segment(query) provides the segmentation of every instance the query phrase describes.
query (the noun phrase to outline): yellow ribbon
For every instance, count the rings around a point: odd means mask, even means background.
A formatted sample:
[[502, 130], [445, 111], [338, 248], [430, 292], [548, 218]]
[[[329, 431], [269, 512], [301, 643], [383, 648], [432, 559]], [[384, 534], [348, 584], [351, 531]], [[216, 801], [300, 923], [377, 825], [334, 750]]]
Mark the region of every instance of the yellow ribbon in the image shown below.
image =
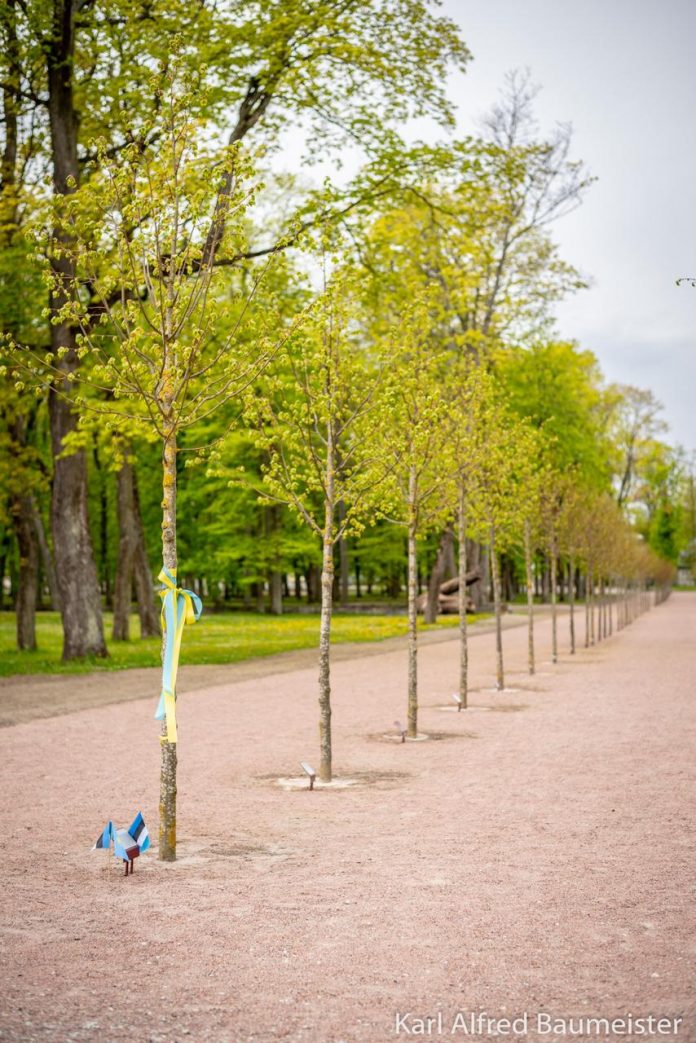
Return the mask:
[[176, 744], [177, 740], [176, 707], [176, 681], [184, 625], [195, 623], [200, 617], [202, 610], [202, 604], [199, 597], [192, 591], [178, 587], [176, 581], [176, 570], [164, 567], [157, 578], [164, 586], [158, 593], [162, 599], [161, 622], [165, 643], [163, 662], [162, 689], [159, 704], [155, 715], [156, 719], [166, 719], [166, 737], [161, 735], [161, 740]]

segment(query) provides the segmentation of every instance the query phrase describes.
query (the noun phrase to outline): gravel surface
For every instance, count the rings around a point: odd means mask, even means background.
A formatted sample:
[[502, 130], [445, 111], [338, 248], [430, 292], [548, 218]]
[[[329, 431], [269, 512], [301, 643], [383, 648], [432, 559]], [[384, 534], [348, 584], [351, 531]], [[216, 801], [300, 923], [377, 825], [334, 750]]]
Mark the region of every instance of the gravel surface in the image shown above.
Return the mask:
[[[450, 706], [457, 673], [457, 640], [425, 644], [420, 651], [422, 730], [430, 739], [402, 745], [394, 740], [393, 720], [405, 714], [406, 662], [402, 646], [337, 661], [333, 672], [335, 768], [346, 784], [311, 792], [278, 786], [317, 756], [316, 676], [308, 667], [214, 684], [180, 698], [179, 861], [164, 866], [148, 851], [127, 880], [118, 864], [88, 850], [108, 818], [126, 826], [139, 808], [156, 836], [158, 788], [156, 697], [99, 706], [5, 728], [0, 733], [3, 869], [0, 1039], [17, 1040], [371, 1043], [415, 1037], [531, 1040], [629, 1038], [695, 1041], [693, 798], [696, 594], [679, 594], [599, 646], [567, 656], [564, 623], [561, 663], [549, 665], [549, 622], [539, 625], [539, 675], [525, 674], [526, 630], [511, 628], [505, 639], [510, 691], [492, 692], [494, 638], [487, 632], [472, 640], [473, 709], [458, 715]], [[684, 1018], [672, 1032], [598, 1034], [589, 1019], [628, 1017]], [[520, 1018], [515, 1027], [469, 1020], [484, 1011], [492, 1018]], [[105, 686], [128, 683], [102, 674], [93, 683]]]

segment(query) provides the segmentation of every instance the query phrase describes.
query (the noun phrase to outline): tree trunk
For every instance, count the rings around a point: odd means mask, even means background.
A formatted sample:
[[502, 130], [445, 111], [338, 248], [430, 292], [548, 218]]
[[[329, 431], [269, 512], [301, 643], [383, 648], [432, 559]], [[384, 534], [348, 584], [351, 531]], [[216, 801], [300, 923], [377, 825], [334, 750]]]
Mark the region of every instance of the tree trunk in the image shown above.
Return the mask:
[[491, 525], [490, 542], [490, 564], [493, 588], [496, 630], [496, 687], [498, 691], [504, 690], [504, 671], [503, 656], [501, 588], [498, 557], [495, 539], [495, 527]]
[[[332, 782], [331, 692], [330, 687], [330, 638], [331, 628], [334, 572], [333, 549], [328, 516], [325, 530], [321, 580], [321, 614], [319, 652], [319, 701], [320, 717], [319, 724], [320, 746], [320, 761], [319, 776], [323, 782]], [[327, 516], [332, 514], [327, 504]]]
[[552, 663], [557, 663], [558, 659], [557, 624], [557, 553], [554, 539], [552, 541], [550, 559], [550, 588], [551, 610], [552, 634]]
[[283, 615], [283, 574], [279, 571], [272, 571], [269, 575], [270, 605], [270, 613], [277, 616]]
[[528, 670], [530, 675], [534, 675], [535, 671], [534, 617], [534, 594], [532, 560], [532, 547], [530, 522], [526, 519], [524, 530], [525, 575], [526, 579], [528, 618]]
[[317, 591], [317, 566], [313, 563], [308, 566], [306, 574], [307, 600], [309, 604], [314, 603], [318, 600]]
[[42, 517], [37, 504], [34, 494], [30, 493], [31, 506], [34, 526], [43, 571], [50, 594], [50, 604], [52, 611], [60, 611], [60, 600], [56, 572], [52, 554], [47, 539]]
[[570, 642], [570, 654], [574, 655], [576, 650], [575, 637], [575, 585], [576, 581], [574, 559], [573, 555], [571, 552], [569, 563], [569, 582], [568, 586], [569, 596], [569, 620]]
[[[177, 744], [168, 742], [166, 718], [162, 721], [160, 783], [159, 860], [172, 861], [176, 860]], [[177, 454], [176, 435], [173, 431], [168, 433], [164, 441], [163, 452], [162, 544], [163, 565], [174, 575], [178, 567], [176, 520], [177, 486]], [[165, 636], [163, 632], [163, 646], [162, 653], [164, 657]]]
[[466, 500], [465, 489], [462, 482], [459, 489], [458, 530], [458, 598], [460, 649], [460, 665], [459, 692], [462, 708], [468, 708], [468, 632], [467, 609], [467, 567], [466, 512]]
[[[83, 449], [63, 458], [64, 439], [76, 428], [76, 417], [66, 396], [69, 390], [68, 376], [76, 374], [78, 367], [75, 330], [65, 321], [51, 323], [51, 348], [54, 364], [62, 373], [54, 379], [49, 396], [49, 411], [53, 461], [52, 531], [64, 634], [63, 661], [93, 655], [106, 657], [101, 605], [87, 515], [87, 470]], [[52, 150], [54, 192], [59, 195], [71, 192], [80, 179], [77, 158], [77, 121], [74, 106], [72, 76], [74, 44], [74, 19], [77, 5], [69, 0], [54, 0], [52, 34], [46, 50], [49, 122]], [[51, 313], [54, 319], [67, 301], [61, 283], [73, 281], [75, 269], [68, 252], [60, 249], [60, 235], [56, 233], [56, 249], [51, 251], [51, 266], [56, 280], [50, 298]]]
[[424, 622], [431, 624], [436, 623], [438, 614], [440, 585], [443, 581], [455, 574], [456, 570], [454, 562], [454, 535], [452, 526], [448, 525], [441, 536], [436, 559], [429, 579], [427, 600], [424, 615]]
[[471, 584], [469, 591], [469, 595], [474, 603], [476, 611], [480, 611], [487, 600], [486, 595], [485, 585], [489, 567], [487, 547], [474, 540], [470, 540], [467, 550], [467, 557], [470, 568], [478, 570], [482, 578]]
[[125, 460], [117, 475], [117, 513], [119, 533], [119, 545], [114, 590], [113, 640], [127, 640], [129, 636], [129, 622], [134, 579], [138, 604], [141, 638], [159, 635], [159, 621], [155, 606], [152, 577], [147, 556], [134, 466], [129, 460]]
[[98, 553], [98, 574], [99, 584], [107, 610], [112, 608], [112, 595], [109, 571], [108, 554], [108, 499], [106, 477], [102, 467], [95, 434], [93, 443], [92, 454], [94, 465], [97, 475], [99, 491], [99, 530]]
[[282, 562], [279, 550], [279, 541], [280, 519], [277, 505], [271, 505], [264, 509], [266, 545], [270, 548], [271, 554], [270, 568], [267, 575], [269, 591], [269, 613], [278, 616], [282, 615], [283, 609], [283, 583]]
[[117, 513], [119, 533], [119, 540], [113, 600], [113, 640], [126, 641], [129, 637], [129, 620], [132, 596], [133, 567], [136, 537], [134, 529], [134, 519], [132, 465], [125, 460], [117, 474]]
[[330, 645], [334, 572], [334, 545], [333, 536], [334, 514], [334, 460], [333, 445], [330, 431], [328, 442], [325, 476], [326, 484], [325, 515], [323, 537], [321, 584], [321, 611], [319, 653], [319, 712], [320, 761], [319, 776], [322, 781], [331, 782], [333, 777], [332, 766], [331, 701], [330, 676]]
[[15, 607], [16, 611], [16, 637], [18, 650], [32, 651], [36, 649], [35, 622], [38, 582], [38, 549], [30, 493], [16, 496], [13, 508], [13, 517], [19, 555], [19, 575]]
[[407, 582], [408, 600], [408, 689], [407, 732], [410, 738], [416, 738], [418, 734], [418, 685], [417, 662], [417, 609], [416, 605], [417, 589], [417, 549], [416, 536], [417, 532], [416, 511], [417, 479], [415, 468], [411, 468], [409, 475], [408, 566]]
[[[10, 529], [3, 529], [2, 538], [0, 541], [0, 610], [4, 609], [4, 598], [5, 592], [4, 581], [11, 541], [10, 536]], [[11, 510], [11, 501], [9, 501], [8, 506]]]
[[136, 468], [132, 466], [133, 501], [136, 539], [133, 566], [134, 583], [140, 624], [140, 638], [154, 637], [160, 634], [160, 618], [156, 605], [152, 571], [148, 557], [139, 495]]
[[[349, 602], [349, 550], [347, 538], [343, 535], [339, 541], [339, 603], [342, 608], [348, 607]], [[343, 523], [346, 514], [345, 505], [341, 499], [337, 506], [337, 511], [339, 523]]]

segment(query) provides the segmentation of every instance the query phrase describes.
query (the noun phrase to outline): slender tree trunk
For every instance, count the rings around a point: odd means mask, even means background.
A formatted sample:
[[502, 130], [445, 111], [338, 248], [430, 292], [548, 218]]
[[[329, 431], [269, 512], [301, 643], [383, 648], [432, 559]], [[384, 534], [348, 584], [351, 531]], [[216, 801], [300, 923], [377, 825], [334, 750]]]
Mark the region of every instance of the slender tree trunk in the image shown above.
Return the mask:
[[270, 614], [278, 616], [282, 615], [283, 609], [283, 575], [281, 567], [282, 563], [279, 547], [280, 521], [277, 505], [273, 505], [265, 508], [266, 534], [267, 544], [272, 548], [272, 562], [268, 574], [269, 596], [270, 601], [269, 608]]
[[530, 675], [534, 675], [535, 671], [534, 613], [534, 590], [533, 581], [531, 527], [529, 521], [526, 519], [524, 530], [525, 571], [528, 615], [528, 670]]
[[[166, 720], [163, 720], [161, 738], [159, 853], [160, 860], [171, 861], [176, 860], [177, 778], [177, 744], [168, 742]], [[175, 431], [169, 431], [164, 441], [163, 452], [162, 544], [163, 565], [170, 571], [176, 570], [178, 566], [176, 520], [177, 498], [177, 448]], [[163, 656], [165, 638], [163, 633]]]
[[309, 604], [314, 603], [318, 600], [317, 591], [317, 566], [313, 563], [308, 566], [306, 574], [307, 597], [307, 601]]
[[590, 644], [590, 574], [588, 569], [585, 573], [584, 591], [585, 593], [585, 628], [584, 647], [588, 648]]
[[38, 550], [30, 495], [25, 493], [16, 497], [13, 509], [13, 516], [19, 555], [19, 573], [16, 602], [16, 639], [18, 649], [28, 651], [36, 650], [35, 620], [38, 585]]
[[569, 618], [570, 640], [570, 652], [573, 656], [576, 650], [575, 637], [575, 572], [574, 557], [571, 552], [569, 563], [569, 583], [568, 587], [569, 595]]
[[132, 597], [133, 564], [136, 538], [134, 528], [134, 517], [132, 465], [125, 461], [117, 473], [117, 513], [119, 533], [119, 540], [113, 602], [113, 640], [126, 641], [129, 637], [129, 620]]
[[136, 540], [135, 545], [133, 564], [134, 583], [140, 624], [140, 638], [157, 636], [160, 632], [160, 619], [156, 605], [152, 571], [148, 557], [141, 509], [136, 469], [133, 465], [132, 470], [133, 502]]
[[472, 568], [479, 571], [482, 578], [472, 584], [469, 592], [477, 611], [480, 611], [489, 600], [486, 587], [489, 569], [488, 548], [476, 541], [471, 541], [467, 556]]
[[453, 547], [454, 543], [454, 535], [452, 526], [448, 525], [441, 536], [436, 559], [429, 579], [427, 600], [424, 615], [424, 621], [429, 624], [435, 623], [438, 618], [440, 586], [447, 577], [447, 572], [451, 575], [455, 572]]
[[[349, 602], [349, 577], [350, 565], [348, 541], [344, 535], [339, 541], [338, 547], [339, 553], [339, 603], [342, 608], [348, 607]], [[340, 524], [344, 521], [346, 512], [344, 504], [341, 499], [337, 506], [337, 515]]]
[[408, 575], [407, 582], [408, 600], [407, 619], [408, 649], [408, 695], [407, 724], [408, 736], [415, 739], [418, 734], [418, 684], [417, 661], [417, 609], [416, 605], [417, 591], [416, 563], [417, 555], [417, 547], [415, 526], [412, 521], [409, 525], [408, 540]]
[[107, 610], [112, 608], [112, 595], [109, 571], [108, 554], [108, 505], [107, 480], [103, 469], [95, 436], [92, 455], [97, 476], [99, 491], [99, 530], [98, 553], [98, 570], [99, 584]]
[[408, 607], [408, 714], [407, 729], [409, 738], [416, 738], [418, 734], [418, 686], [417, 663], [417, 609], [416, 605], [417, 589], [417, 548], [416, 537], [417, 529], [415, 508], [416, 494], [416, 471], [412, 469], [409, 478], [408, 566], [407, 575]]
[[329, 435], [326, 470], [326, 491], [321, 580], [321, 612], [319, 654], [319, 712], [320, 761], [319, 776], [323, 782], [332, 782], [332, 769], [331, 697], [330, 678], [330, 646], [333, 594], [334, 568], [334, 462], [331, 435]]
[[459, 580], [458, 597], [459, 619], [460, 649], [460, 666], [459, 693], [462, 707], [467, 709], [468, 703], [468, 633], [467, 610], [467, 549], [466, 526], [466, 498], [464, 484], [460, 483], [459, 491], [458, 522], [458, 568]]
[[[11, 543], [10, 534], [10, 529], [4, 528], [2, 535], [2, 539], [0, 539], [0, 610], [4, 609], [4, 596], [5, 592], [4, 583], [8, 557]], [[11, 500], [7, 505], [11, 511]]]
[[552, 662], [557, 664], [558, 658], [557, 627], [557, 554], [555, 542], [552, 540], [550, 566], [550, 587], [551, 609], [552, 633]]
[[276, 571], [272, 571], [269, 577], [270, 599], [270, 613], [279, 617], [283, 612], [283, 576], [282, 572]]
[[496, 548], [495, 527], [491, 525], [490, 536], [490, 562], [494, 601], [496, 630], [496, 687], [498, 691], [503, 691], [505, 686], [504, 679], [503, 646], [502, 639], [502, 616], [501, 589], [498, 554]]
[[50, 595], [50, 603], [52, 611], [60, 611], [60, 601], [56, 573], [52, 554], [49, 546], [43, 521], [34, 494], [29, 493], [34, 526], [41, 561], [46, 582], [48, 586]]
[[[319, 775], [323, 782], [332, 782], [332, 757], [330, 667], [330, 642], [332, 611], [334, 567], [333, 558], [333, 546], [328, 519], [325, 527], [323, 560], [321, 578], [321, 613], [319, 655], [319, 698], [320, 718], [319, 723], [320, 745], [320, 764]], [[327, 504], [327, 517], [330, 512]]]

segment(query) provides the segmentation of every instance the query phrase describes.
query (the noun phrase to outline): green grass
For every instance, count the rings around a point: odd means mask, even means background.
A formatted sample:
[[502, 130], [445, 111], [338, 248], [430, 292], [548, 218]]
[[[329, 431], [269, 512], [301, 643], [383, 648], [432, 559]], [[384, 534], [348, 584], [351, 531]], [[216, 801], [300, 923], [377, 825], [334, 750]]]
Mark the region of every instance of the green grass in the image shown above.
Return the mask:
[[[225, 664], [286, 651], [317, 647], [320, 620], [317, 615], [288, 614], [280, 617], [235, 612], [230, 614], [205, 614], [197, 624], [185, 628], [182, 644], [181, 663], [186, 664]], [[38, 649], [34, 652], [18, 652], [15, 646], [15, 618], [13, 613], [0, 613], [0, 675], [58, 673], [83, 673], [95, 670], [114, 670], [159, 665], [161, 644], [159, 637], [109, 643], [109, 658], [84, 660], [65, 664], [61, 662], [62, 632], [59, 614], [45, 612], [37, 614], [36, 624]], [[337, 613], [333, 619], [332, 638], [333, 643], [377, 641], [406, 634], [406, 617], [385, 615], [363, 616]], [[443, 616], [437, 624], [420, 627], [425, 631], [457, 626], [458, 616]], [[105, 633], [111, 632], [111, 614], [105, 615]], [[137, 633], [137, 618], [131, 620], [132, 633]], [[470, 616], [469, 620], [474, 621], [483, 617]]]

